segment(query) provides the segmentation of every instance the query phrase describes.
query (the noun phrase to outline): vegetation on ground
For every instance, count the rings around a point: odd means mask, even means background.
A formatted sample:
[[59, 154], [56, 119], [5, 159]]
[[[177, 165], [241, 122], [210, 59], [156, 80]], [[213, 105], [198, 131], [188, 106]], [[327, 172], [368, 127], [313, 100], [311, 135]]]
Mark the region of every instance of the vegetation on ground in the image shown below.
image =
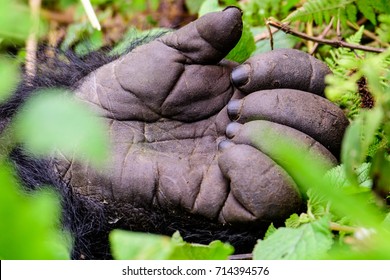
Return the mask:
[[[244, 33], [239, 44], [229, 55], [229, 59], [242, 62], [252, 55], [276, 48], [295, 48], [305, 51], [326, 62], [334, 74], [327, 77], [326, 97], [340, 106], [351, 121], [343, 141], [340, 165], [328, 171], [322, 170], [321, 163], [310, 159], [303, 161], [298, 148], [292, 149], [281, 138], [279, 146], [292, 169], [288, 170], [308, 199], [305, 212], [292, 214], [283, 227], [270, 226], [265, 237], [256, 244], [253, 253], [242, 257], [257, 259], [390, 259], [390, 143], [390, 4], [388, 0], [203, 0], [188, 1], [146, 0], [121, 1], [117, 0], [92, 0], [88, 1], [68, 0], [51, 1], [47, 0], [0, 0], [0, 102], [4, 102], [20, 80], [19, 66], [25, 62], [28, 73], [34, 75], [33, 58], [40, 43], [56, 46], [64, 50], [72, 49], [80, 56], [103, 47], [112, 47], [116, 53], [124, 49], [129, 39], [159, 31], [163, 28], [177, 28], [205, 13], [219, 10], [233, 4], [243, 9]], [[52, 94], [43, 94], [28, 101], [29, 110], [23, 111], [15, 117], [15, 122], [0, 135], [0, 259], [69, 259], [72, 237], [61, 229], [59, 197], [49, 189], [31, 194], [24, 193], [14, 178], [14, 172], [6, 160], [8, 152], [20, 142], [38, 156], [48, 155], [54, 148], [101, 164], [106, 154], [107, 141], [100, 124], [65, 93], [58, 91]], [[171, 237], [115, 230], [110, 235], [112, 254], [116, 259], [227, 259], [235, 252], [231, 245], [216, 241], [208, 245], [189, 244], [183, 241], [178, 231]], [[93, 9], [87, 9], [89, 2]], [[57, 136], [66, 134], [66, 138]]]

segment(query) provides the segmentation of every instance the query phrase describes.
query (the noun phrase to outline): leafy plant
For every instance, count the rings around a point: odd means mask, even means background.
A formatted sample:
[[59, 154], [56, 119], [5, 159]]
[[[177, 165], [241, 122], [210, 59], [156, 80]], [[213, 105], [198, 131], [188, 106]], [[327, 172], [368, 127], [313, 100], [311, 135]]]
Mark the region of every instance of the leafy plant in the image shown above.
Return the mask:
[[110, 242], [113, 256], [117, 259], [135, 259], [146, 260], [150, 259], [155, 260], [176, 260], [180, 259], [193, 260], [221, 260], [226, 259], [233, 253], [234, 249], [231, 245], [223, 243], [219, 241], [214, 241], [208, 245], [192, 244], [184, 242], [178, 231], [170, 238], [166, 236], [162, 236], [145, 233], [130, 232], [121, 230], [113, 230], [110, 235]]
[[[72, 245], [72, 238], [69, 233], [65, 232], [61, 224], [61, 209], [60, 200], [57, 194], [49, 188], [26, 193], [16, 180], [17, 176], [6, 158], [11, 149], [17, 145], [24, 144], [30, 152], [39, 156], [51, 154], [54, 150], [85, 160], [89, 160], [97, 165], [101, 165], [106, 154], [107, 139], [102, 125], [92, 113], [65, 93], [58, 90], [44, 93], [37, 92], [34, 97], [30, 99], [7, 127], [1, 127], [0, 146], [0, 259], [69, 259]], [[1, 26], [0, 35], [5, 41], [22, 40], [27, 40], [30, 30], [29, 9], [22, 4], [6, 1], [0, 1], [0, 18]], [[4, 102], [16, 87], [19, 77], [19, 61], [3, 54], [0, 59], [0, 102]], [[13, 24], [16, 19], [19, 24]], [[64, 134], [64, 129], [70, 131]], [[65, 139], [64, 135], [70, 136]]]
[[324, 257], [327, 252], [331, 247], [333, 243], [332, 235], [329, 229], [329, 219], [325, 217], [317, 221], [306, 223], [296, 228], [287, 227], [278, 229], [264, 240], [259, 240], [253, 252], [253, 258], [258, 260], [275, 259], [318, 259]]
[[299, 21], [297, 20], [308, 22], [313, 20], [320, 25], [324, 22], [330, 22], [331, 17], [335, 17], [345, 23], [348, 20], [353, 22], [357, 22], [357, 13], [360, 12], [375, 25], [377, 21], [376, 12], [385, 13], [390, 13], [390, 8], [386, 0], [379, 0], [375, 1], [365, 0], [312, 0], [304, 3], [301, 8], [298, 9], [289, 15], [285, 20], [286, 22]]
[[60, 219], [60, 206], [58, 197], [51, 191], [47, 190], [29, 194], [22, 193], [20, 188], [16, 181], [10, 167], [2, 160], [0, 171], [0, 182], [1, 182], [0, 195], [0, 259], [70, 259], [70, 254], [71, 240], [69, 235], [61, 231]]
[[97, 164], [103, 162], [107, 155], [108, 137], [104, 131], [104, 127], [97, 117], [82, 104], [71, 98], [67, 92], [49, 90], [29, 99], [18, 115], [15, 117], [14, 126], [16, 139], [24, 144], [27, 149], [38, 156], [48, 156], [57, 151], [72, 158], [75, 154], [80, 158], [88, 159]]
[[[342, 164], [329, 171], [324, 170], [317, 159], [302, 159], [300, 150], [281, 139], [274, 143], [287, 164], [286, 168], [298, 183], [302, 191], [308, 198], [305, 212], [293, 214], [280, 229], [270, 226], [265, 237], [258, 242], [253, 252], [253, 259], [390, 259], [390, 216], [389, 212], [390, 182], [389, 136], [390, 132], [390, 6], [387, 0], [276, 0], [221, 1], [210, 0], [184, 1], [190, 18], [231, 5], [239, 6], [243, 10], [244, 32], [239, 44], [227, 58], [243, 63], [250, 55], [270, 50], [269, 30], [265, 26], [265, 18], [272, 17], [281, 19], [294, 31], [302, 33], [313, 39], [329, 37], [337, 41], [363, 46], [388, 48], [376, 54], [350, 48], [337, 48], [337, 44], [316, 48], [304, 39], [278, 32], [272, 35], [275, 47], [293, 47], [312, 51], [329, 65], [333, 73], [327, 80], [326, 96], [344, 109], [351, 122], [343, 141], [341, 158]], [[101, 164], [105, 156], [107, 140], [98, 122], [79, 104], [68, 98], [67, 93], [57, 91], [49, 95], [42, 93], [28, 103], [13, 125], [0, 136], [2, 154], [21, 141], [35, 155], [46, 155], [56, 150]], [[60, 213], [58, 197], [50, 191], [44, 191], [26, 195], [14, 180], [13, 172], [1, 154], [0, 159], [0, 258], [68, 259], [72, 238], [60, 229], [59, 220]], [[128, 46], [128, 39], [162, 34], [166, 30], [140, 31], [139, 27], [157, 27], [156, 11], [162, 2], [158, 0], [144, 1], [90, 0], [104, 29], [100, 32], [92, 28], [78, 0], [44, 1], [44, 9], [61, 13], [70, 8], [74, 11], [70, 23], [60, 22], [49, 27], [50, 34], [56, 33], [58, 25], [66, 27], [66, 34], [53, 41], [62, 42], [62, 49], [73, 48], [80, 56], [123, 39], [111, 53], [122, 53]], [[230, 245], [215, 241], [207, 246], [185, 243], [178, 232], [171, 237], [114, 230], [110, 236], [113, 256], [118, 259], [226, 259], [234, 251]], [[20, 1], [0, 0], [0, 47], [3, 52], [24, 56], [23, 44], [28, 38], [32, 24], [29, 8]], [[18, 81], [17, 61], [3, 54], [0, 59], [0, 102], [6, 99]], [[327, 32], [324, 25], [333, 19], [333, 24]], [[137, 14], [143, 19], [138, 26]], [[61, 133], [56, 129], [61, 126]]]

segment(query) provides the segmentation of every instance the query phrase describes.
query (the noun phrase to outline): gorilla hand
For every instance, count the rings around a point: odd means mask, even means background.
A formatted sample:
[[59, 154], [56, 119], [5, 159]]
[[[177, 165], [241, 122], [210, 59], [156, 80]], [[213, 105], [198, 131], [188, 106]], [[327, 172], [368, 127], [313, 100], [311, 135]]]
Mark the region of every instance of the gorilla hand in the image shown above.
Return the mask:
[[[251, 142], [250, 131], [262, 131], [262, 124], [277, 126], [276, 122], [301, 130], [288, 129], [288, 136], [305, 140], [308, 146], [334, 160], [333, 156], [322, 146], [304, 133], [314, 136], [327, 134], [333, 122], [345, 123], [341, 112], [327, 104], [325, 100], [308, 93], [289, 90], [258, 92], [267, 83], [259, 82], [262, 74], [261, 57], [252, 58], [244, 66], [248, 72], [236, 70], [232, 79], [241, 90], [249, 95], [241, 100], [231, 100], [235, 90], [230, 81], [231, 70], [235, 64], [222, 60], [240, 39], [242, 26], [240, 10], [229, 8], [221, 12], [208, 14], [183, 28], [137, 48], [119, 59], [96, 70], [80, 82], [76, 96], [87, 103], [102, 116], [109, 128], [112, 150], [110, 163], [104, 171], [96, 171], [86, 164], [75, 162], [71, 159], [59, 158], [56, 164], [57, 170], [77, 193], [111, 204], [125, 214], [128, 205], [147, 208], [178, 209], [222, 223], [234, 224], [281, 221], [300, 208], [301, 196], [294, 182], [289, 175], [268, 156], [265, 149]], [[315, 78], [308, 86], [306, 77], [299, 76], [292, 81], [289, 75], [282, 76], [269, 87], [285, 85], [303, 90], [323, 91], [323, 79], [328, 70], [315, 63], [309, 65], [316, 74]], [[313, 112], [328, 112], [333, 117], [330, 126], [323, 127], [322, 114], [318, 118], [301, 112], [308, 106], [298, 99], [309, 100]], [[236, 143], [224, 143], [226, 128], [228, 136]], [[242, 124], [230, 124], [228, 114]], [[282, 53], [274, 56], [280, 60], [287, 55]], [[235, 98], [242, 94], [236, 91]], [[339, 126], [341, 134], [344, 127]], [[253, 121], [258, 119], [269, 121]]]

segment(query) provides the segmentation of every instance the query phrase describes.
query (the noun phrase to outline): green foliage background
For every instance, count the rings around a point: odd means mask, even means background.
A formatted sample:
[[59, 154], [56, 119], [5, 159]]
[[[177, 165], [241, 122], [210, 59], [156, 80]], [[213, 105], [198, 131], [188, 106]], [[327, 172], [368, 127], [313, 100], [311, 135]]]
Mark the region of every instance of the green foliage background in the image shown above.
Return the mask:
[[[244, 32], [239, 45], [228, 55], [229, 59], [242, 62], [252, 55], [271, 50], [269, 31], [265, 24], [267, 17], [282, 22], [295, 30], [316, 38], [323, 36], [336, 41], [342, 40], [352, 44], [385, 49], [379, 53], [321, 45], [317, 48], [314, 43], [280, 31], [273, 34], [274, 48], [295, 48], [310, 52], [327, 63], [333, 72], [327, 79], [326, 96], [341, 107], [351, 121], [343, 141], [340, 165], [331, 170], [324, 170], [318, 160], [308, 158], [303, 161], [299, 147], [293, 147], [282, 138], [277, 145], [284, 156], [285, 168], [298, 183], [301, 191], [307, 194], [307, 211], [291, 215], [284, 227], [276, 228], [271, 225], [264, 239], [259, 240], [251, 256], [255, 259], [390, 259], [390, 160], [389, 156], [390, 110], [390, 6], [389, 0], [257, 0], [237, 1], [197, 0], [184, 2], [186, 9], [182, 10], [183, 19], [191, 20], [208, 12], [220, 10], [229, 5], [239, 6], [243, 10]], [[39, 157], [58, 151], [101, 165], [107, 152], [107, 137], [97, 119], [64, 92], [57, 90], [49, 94], [44, 93], [30, 100], [15, 120], [0, 136], [0, 259], [66, 259], [70, 258], [71, 236], [61, 228], [59, 199], [53, 191], [44, 190], [31, 194], [24, 193], [14, 178], [14, 172], [6, 160], [7, 154], [16, 144], [21, 143]], [[79, 0], [42, 1], [40, 20], [34, 19], [27, 1], [0, 0], [0, 103], [7, 99], [19, 80], [19, 66], [24, 60], [27, 52], [24, 46], [33, 33], [45, 43], [56, 43], [63, 49], [73, 48], [79, 56], [104, 46], [117, 47], [113, 50], [118, 53], [125, 48], [128, 37], [141, 36], [146, 32], [160, 32], [161, 7], [163, 0], [135, 1], [105, 0], [90, 0], [104, 31], [93, 29]], [[170, 237], [116, 230], [111, 233], [110, 238], [113, 256], [118, 259], [227, 259], [235, 250], [229, 245], [216, 240], [208, 246], [185, 243], [178, 233]], [[50, 39], [61, 30], [67, 30], [59, 40]], [[67, 15], [71, 10], [71, 21], [61, 18], [57, 14]], [[324, 34], [327, 24], [331, 28]], [[30, 28], [38, 25], [39, 29]]]

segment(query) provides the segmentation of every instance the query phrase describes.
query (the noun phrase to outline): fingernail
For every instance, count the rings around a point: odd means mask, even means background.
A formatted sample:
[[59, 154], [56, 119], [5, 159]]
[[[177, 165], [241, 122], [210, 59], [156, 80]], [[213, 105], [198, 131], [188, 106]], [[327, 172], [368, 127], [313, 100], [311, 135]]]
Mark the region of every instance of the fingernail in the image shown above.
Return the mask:
[[218, 147], [218, 151], [222, 151], [234, 145], [234, 143], [228, 140], [224, 140], [220, 142], [219, 141]]
[[239, 87], [244, 85], [248, 82], [249, 78], [249, 76], [250, 66], [246, 64], [238, 66], [239, 67], [234, 68], [231, 74], [231, 79], [234, 86]]
[[226, 136], [231, 139], [232, 138], [235, 136], [240, 129], [242, 125], [243, 124], [235, 123], [237, 122], [233, 122], [229, 124], [228, 124], [226, 128]]
[[227, 106], [227, 112], [230, 119], [236, 121], [239, 117], [242, 105], [242, 101], [237, 99], [229, 101], [229, 102]]
[[229, 9], [234, 8], [238, 9], [240, 12], [242, 16], [243, 14], [243, 13], [242, 9], [236, 6], [228, 6], [224, 9], [222, 10], [225, 11]]

